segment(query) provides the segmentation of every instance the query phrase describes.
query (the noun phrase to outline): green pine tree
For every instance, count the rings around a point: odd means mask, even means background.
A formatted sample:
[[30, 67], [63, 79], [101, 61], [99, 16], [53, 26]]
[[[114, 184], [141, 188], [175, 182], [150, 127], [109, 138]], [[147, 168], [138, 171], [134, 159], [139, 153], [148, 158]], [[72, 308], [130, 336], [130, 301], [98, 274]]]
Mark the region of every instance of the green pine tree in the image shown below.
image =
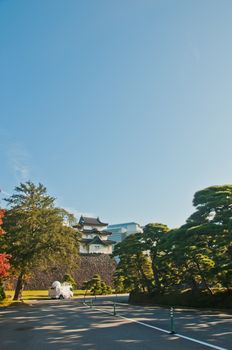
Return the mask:
[[76, 264], [78, 253], [78, 235], [71, 225], [74, 219], [69, 213], [62, 209], [55, 207], [55, 199], [47, 194], [47, 190], [42, 184], [36, 185], [29, 181], [19, 185], [15, 190], [14, 194], [5, 201], [9, 204], [9, 208], [6, 212], [4, 223], [4, 228], [8, 233], [0, 238], [5, 251], [11, 255], [11, 265], [14, 272], [17, 276], [17, 283], [14, 298], [16, 300], [21, 298], [23, 288], [26, 276], [35, 268], [43, 270], [51, 264], [62, 264], [69, 265], [70, 268]]

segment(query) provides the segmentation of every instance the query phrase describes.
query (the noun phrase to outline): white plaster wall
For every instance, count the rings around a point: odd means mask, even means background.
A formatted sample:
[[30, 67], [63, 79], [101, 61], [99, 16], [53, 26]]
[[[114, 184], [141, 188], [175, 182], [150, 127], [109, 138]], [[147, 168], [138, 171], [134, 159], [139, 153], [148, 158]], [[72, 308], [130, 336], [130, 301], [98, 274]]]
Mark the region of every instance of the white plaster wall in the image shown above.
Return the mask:
[[109, 238], [107, 237], [109, 236], [104, 235], [100, 236], [101, 241], [102, 240], [105, 241]]
[[83, 229], [84, 228], [86, 230], [90, 230], [95, 228], [100, 231], [105, 230], [107, 226], [100, 227], [98, 226], [93, 226], [95, 225], [91, 226], [84, 225]]
[[106, 246], [94, 244], [91, 244], [89, 247], [89, 253], [96, 253], [107, 254], [111, 254], [112, 252], [112, 246]]
[[85, 239], [91, 239], [95, 237], [95, 235], [91, 234], [82, 233], [82, 238]]
[[86, 230], [90, 230], [94, 227], [85, 225], [84, 226], [83, 228]]
[[84, 245], [80, 243], [80, 245], [79, 250], [81, 254], [84, 254], [89, 253], [88, 250], [88, 246]]

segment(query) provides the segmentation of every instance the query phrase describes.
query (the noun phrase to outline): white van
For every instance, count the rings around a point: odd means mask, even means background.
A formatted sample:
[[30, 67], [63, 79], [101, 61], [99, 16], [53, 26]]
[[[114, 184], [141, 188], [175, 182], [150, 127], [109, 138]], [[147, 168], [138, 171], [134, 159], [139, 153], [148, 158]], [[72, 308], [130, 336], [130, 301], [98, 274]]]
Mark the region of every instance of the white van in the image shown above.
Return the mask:
[[65, 282], [61, 284], [59, 281], [54, 281], [56, 282], [53, 282], [51, 287], [49, 288], [48, 292], [48, 296], [53, 299], [69, 299], [74, 296], [73, 295], [72, 287], [69, 283]]

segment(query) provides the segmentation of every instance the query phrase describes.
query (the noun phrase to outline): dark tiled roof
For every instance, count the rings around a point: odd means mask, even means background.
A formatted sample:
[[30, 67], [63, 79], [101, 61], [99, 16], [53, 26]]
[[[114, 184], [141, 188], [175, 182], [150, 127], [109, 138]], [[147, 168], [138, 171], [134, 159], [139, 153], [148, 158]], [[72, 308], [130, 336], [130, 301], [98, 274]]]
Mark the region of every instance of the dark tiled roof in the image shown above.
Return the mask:
[[93, 218], [81, 216], [79, 222], [80, 225], [88, 225], [92, 226], [90, 225], [103, 226], [107, 226], [108, 224], [109, 223], [104, 223], [100, 221], [99, 217], [97, 218]]
[[107, 241], [103, 241], [105, 245], [111, 245], [116, 243], [116, 241], [110, 240], [105, 240]]
[[117, 242], [110, 240], [102, 240], [97, 236], [96, 236], [92, 239], [83, 239], [79, 240], [83, 243], [88, 244], [99, 244], [104, 245], [108, 246], [106, 245], [111, 245]]

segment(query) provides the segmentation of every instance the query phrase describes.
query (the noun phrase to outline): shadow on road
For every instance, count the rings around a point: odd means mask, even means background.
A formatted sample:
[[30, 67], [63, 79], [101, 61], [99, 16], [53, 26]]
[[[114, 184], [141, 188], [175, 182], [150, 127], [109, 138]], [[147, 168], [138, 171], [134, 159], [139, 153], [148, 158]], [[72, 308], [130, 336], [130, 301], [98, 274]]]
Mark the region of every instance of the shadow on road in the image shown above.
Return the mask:
[[[55, 300], [55, 303], [38, 304], [28, 308], [18, 308], [14, 307], [3, 310], [0, 314], [0, 328], [1, 350], [42, 349], [74, 349], [81, 348], [90, 350], [129, 349], [137, 350], [142, 349], [158, 349], [177, 350], [205, 349], [205, 347], [173, 336], [162, 333], [129, 321], [121, 319], [88, 307], [84, 306], [79, 302], [70, 302]], [[176, 327], [179, 333], [207, 341], [226, 348], [231, 349], [232, 323], [230, 317], [225, 315], [221, 317], [205, 313], [201, 315], [190, 313], [176, 313]], [[152, 308], [144, 308], [119, 304], [116, 311], [126, 317], [134, 319], [169, 330], [170, 324], [168, 309]], [[99, 302], [96, 307], [113, 313], [112, 303]]]

